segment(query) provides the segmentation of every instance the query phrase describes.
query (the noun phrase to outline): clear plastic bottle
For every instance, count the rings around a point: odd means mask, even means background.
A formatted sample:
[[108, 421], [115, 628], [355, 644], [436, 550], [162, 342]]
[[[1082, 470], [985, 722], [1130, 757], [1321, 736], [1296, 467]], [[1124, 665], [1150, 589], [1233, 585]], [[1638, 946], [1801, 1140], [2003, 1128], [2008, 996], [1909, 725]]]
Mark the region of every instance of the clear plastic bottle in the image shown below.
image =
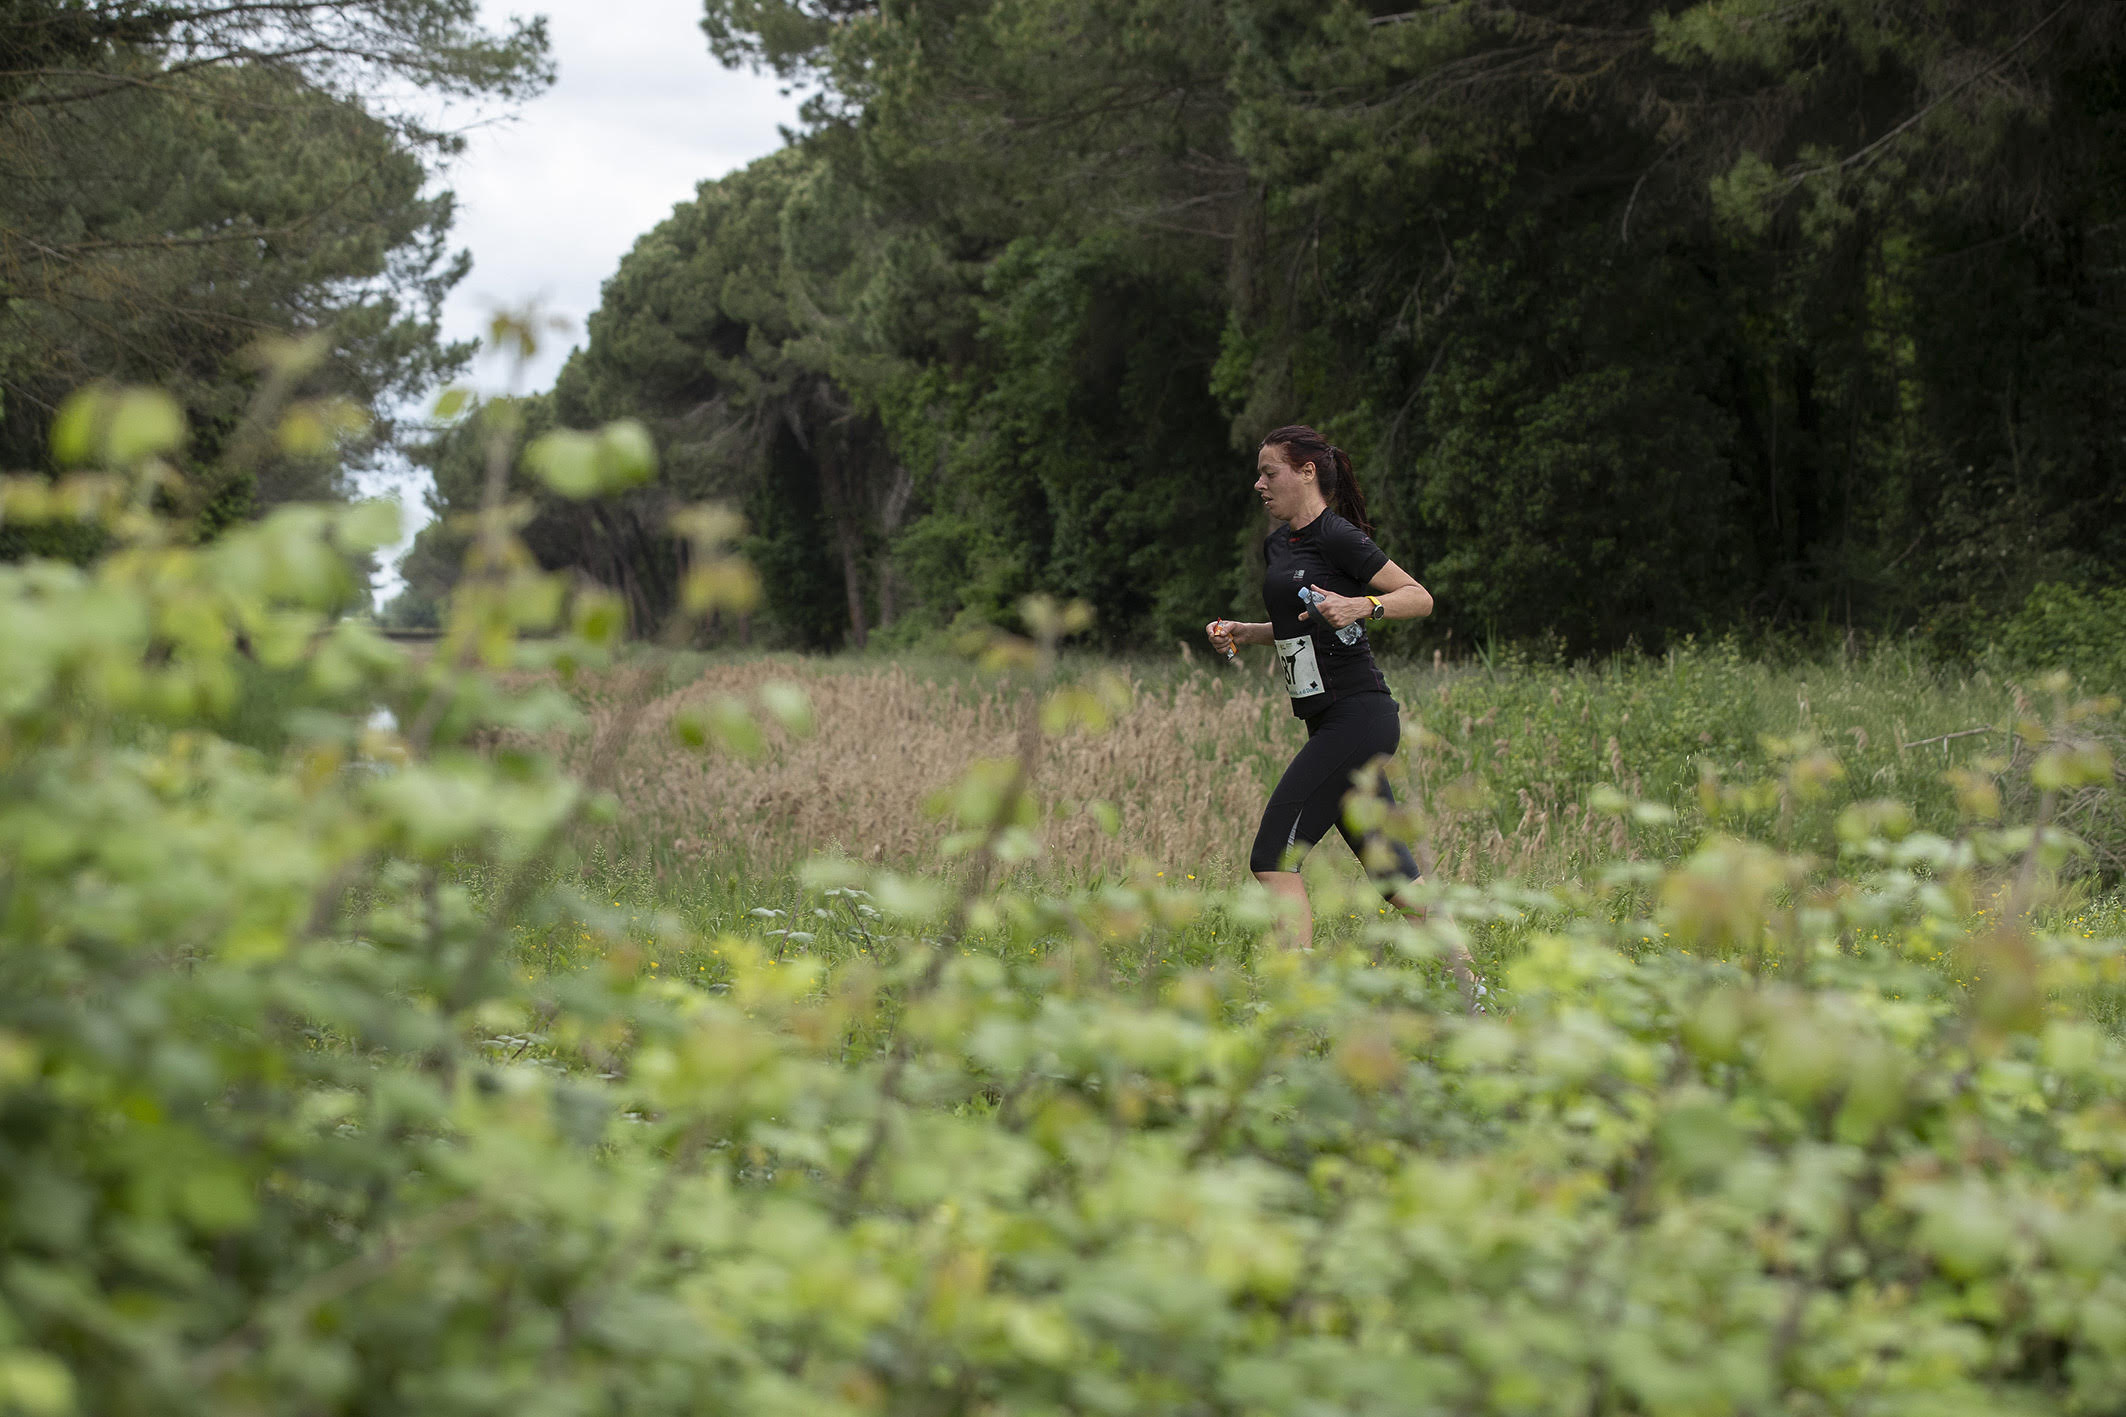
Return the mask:
[[[1355, 644], [1366, 634], [1360, 622], [1355, 621], [1335, 631], [1337, 639], [1345, 645]], [[1301, 586], [1297, 592], [1302, 601], [1318, 614], [1320, 606], [1327, 598], [1310, 586]]]

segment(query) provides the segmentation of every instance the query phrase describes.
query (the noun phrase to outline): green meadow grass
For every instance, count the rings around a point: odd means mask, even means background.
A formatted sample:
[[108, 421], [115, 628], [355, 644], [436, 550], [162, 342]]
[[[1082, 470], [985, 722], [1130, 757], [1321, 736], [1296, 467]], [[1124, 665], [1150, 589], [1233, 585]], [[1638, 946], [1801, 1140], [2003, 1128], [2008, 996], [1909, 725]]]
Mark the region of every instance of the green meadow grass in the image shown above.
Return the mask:
[[[1512, 660], [1444, 667], [1389, 661], [1386, 672], [1413, 734], [1428, 744], [1402, 785], [1425, 806], [1456, 817], [1465, 843], [1485, 824], [1504, 847], [1440, 863], [1464, 881], [1515, 880], [1536, 891], [1578, 885], [1614, 858], [1612, 825], [1583, 809], [1606, 786], [1675, 810], [1675, 821], [1632, 824], [1626, 854], [1673, 865], [1711, 828], [1811, 852], [1831, 849], [1838, 813], [1873, 798], [1908, 803], [1918, 827], [1953, 835], [1960, 826], [1951, 772], [1999, 766], [2015, 755], [2015, 719], [2040, 709], [2044, 695], [1995, 670], [1956, 671], [1892, 650], [1844, 661], [1765, 660], [1716, 644], [1572, 667]], [[511, 922], [518, 958], [533, 973], [567, 972], [597, 962], [717, 988], [728, 978], [727, 940], [835, 965], [872, 959], [887, 967], [900, 949], [851, 896], [828, 896], [801, 883], [802, 853], [780, 861], [689, 861], [618, 830], [585, 831], [553, 870], [570, 891], [568, 914]], [[1215, 887], [1200, 913], [1107, 948], [1107, 966], [1116, 982], [1156, 989], [1183, 971], [1245, 966], [1265, 944], [1258, 919], [1225, 903], [1255, 822], [1237, 821], [1196, 860], [1145, 865], [1147, 882], [1186, 891]], [[2114, 865], [2126, 843], [2114, 795], [2107, 809], [2090, 815], [2097, 861], [2061, 885], [2037, 915], [2041, 928], [2095, 937], [2126, 933], [2126, 903]], [[1345, 846], [1331, 836], [1306, 864], [1317, 905], [1317, 947], [1368, 951], [1367, 929], [1385, 914]], [[268, 753], [286, 747], [288, 712], [311, 706], [295, 680], [261, 671], [247, 679], [226, 731]], [[1536, 935], [1569, 927], [1571, 911], [1534, 909], [1463, 923], [1480, 970], [1500, 975]], [[1120, 667], [1137, 683], [1140, 705], [1153, 704], [1188, 679], [1233, 672], [1181, 654], [1121, 663], [1091, 656], [1065, 656], [1062, 679]], [[1818, 800], [1787, 812], [1746, 792], [1805, 753], [1822, 751], [1837, 763]], [[905, 672], [970, 692], [1005, 691], [964, 658], [932, 653], [893, 658]], [[657, 661], [656, 684], [677, 689], [731, 657], [642, 650]], [[758, 655], [813, 674], [861, 675], [879, 672], [880, 656], [813, 659]], [[1048, 861], [1041, 890], [1095, 894], [1116, 878]], [[1646, 891], [1624, 887], [1580, 899], [1620, 921], [1651, 914]], [[1280, 721], [1266, 709], [1263, 746], [1252, 765], [1265, 795], [1289, 751], [1271, 739]], [[2035, 802], [2007, 771], [2002, 789], [2007, 818], [2027, 817]], [[500, 901], [504, 883], [469, 872], [457, 884], [480, 901]], [[1527, 851], [1531, 815], [1548, 813], [1549, 844]], [[1923, 960], [1949, 988], [1961, 988], [1955, 959]], [[951, 862], [915, 860], [904, 868], [950, 875]], [[607, 681], [591, 679], [574, 690], [592, 705]], [[978, 930], [962, 942], [972, 952], [990, 947]], [[1559, 829], [1569, 811], [1583, 827]]]

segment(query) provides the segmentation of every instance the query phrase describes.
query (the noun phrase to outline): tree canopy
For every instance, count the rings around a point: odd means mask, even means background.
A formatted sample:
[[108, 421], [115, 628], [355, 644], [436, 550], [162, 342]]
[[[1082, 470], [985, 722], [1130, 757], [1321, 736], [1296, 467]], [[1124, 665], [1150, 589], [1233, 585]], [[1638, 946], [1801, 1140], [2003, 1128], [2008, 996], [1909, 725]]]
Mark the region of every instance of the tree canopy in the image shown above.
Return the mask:
[[[1353, 454], [1390, 552], [1439, 593], [1438, 635], [1541, 637], [1586, 651], [1751, 623], [1926, 629], [1944, 641], [2045, 581], [2109, 582], [2126, 548], [2120, 450], [2123, 20], [2096, 0], [1881, 5], [1853, 0], [1295, 5], [1281, 0], [1040, 0], [883, 6], [831, 0], [707, 0], [703, 27], [715, 55], [813, 86], [795, 147], [703, 189], [625, 259], [553, 399], [564, 422], [637, 414], [659, 432], [680, 497], [723, 479], [749, 503], [777, 630], [813, 646], [996, 617], [1036, 585], [1086, 598], [1119, 642], [1247, 609], [1258, 520], [1247, 492], [1254, 440], [1282, 422], [1313, 422]], [[559, 554], [601, 575], [590, 548]]]
[[[47, 466], [44, 432], [65, 393], [97, 378], [157, 383], [179, 395], [194, 420], [194, 467], [211, 466], [259, 381], [261, 338], [317, 336], [324, 341], [306, 379], [313, 392], [340, 396], [382, 436], [394, 410], [459, 368], [469, 351], [440, 340], [437, 307], [468, 261], [447, 246], [453, 201], [429, 183], [460, 143], [441, 118], [450, 99], [522, 99], [550, 79], [542, 21], [515, 21], [502, 33], [481, 26], [476, 0], [364, 0], [347, 4], [112, 0], [6, 0], [0, 7], [0, 465]], [[262, 460], [239, 487], [220, 489], [223, 519], [255, 506], [332, 490], [345, 456]]]

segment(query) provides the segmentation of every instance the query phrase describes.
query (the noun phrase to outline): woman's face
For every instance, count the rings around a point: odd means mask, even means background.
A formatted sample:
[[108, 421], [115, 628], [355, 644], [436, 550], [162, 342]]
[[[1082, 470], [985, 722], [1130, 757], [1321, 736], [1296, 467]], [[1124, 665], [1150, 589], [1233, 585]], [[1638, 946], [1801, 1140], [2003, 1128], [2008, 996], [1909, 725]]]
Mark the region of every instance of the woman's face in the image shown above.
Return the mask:
[[1281, 446], [1267, 445], [1259, 448], [1257, 461], [1258, 473], [1254, 486], [1267, 512], [1274, 520], [1287, 521], [1304, 514], [1318, 494], [1318, 482], [1311, 462], [1302, 462], [1295, 469]]

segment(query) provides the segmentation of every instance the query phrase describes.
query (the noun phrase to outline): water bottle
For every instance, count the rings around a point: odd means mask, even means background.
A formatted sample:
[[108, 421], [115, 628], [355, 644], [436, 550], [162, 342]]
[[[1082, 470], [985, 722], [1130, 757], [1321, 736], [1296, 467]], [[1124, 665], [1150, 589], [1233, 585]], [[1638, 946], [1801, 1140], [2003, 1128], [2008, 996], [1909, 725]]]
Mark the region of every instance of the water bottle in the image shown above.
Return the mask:
[[[1359, 622], [1355, 621], [1335, 631], [1336, 638], [1345, 645], [1355, 645], [1364, 635], [1364, 629]], [[1298, 591], [1299, 598], [1315, 611], [1318, 620], [1320, 607], [1327, 598], [1310, 586], [1301, 586]]]

